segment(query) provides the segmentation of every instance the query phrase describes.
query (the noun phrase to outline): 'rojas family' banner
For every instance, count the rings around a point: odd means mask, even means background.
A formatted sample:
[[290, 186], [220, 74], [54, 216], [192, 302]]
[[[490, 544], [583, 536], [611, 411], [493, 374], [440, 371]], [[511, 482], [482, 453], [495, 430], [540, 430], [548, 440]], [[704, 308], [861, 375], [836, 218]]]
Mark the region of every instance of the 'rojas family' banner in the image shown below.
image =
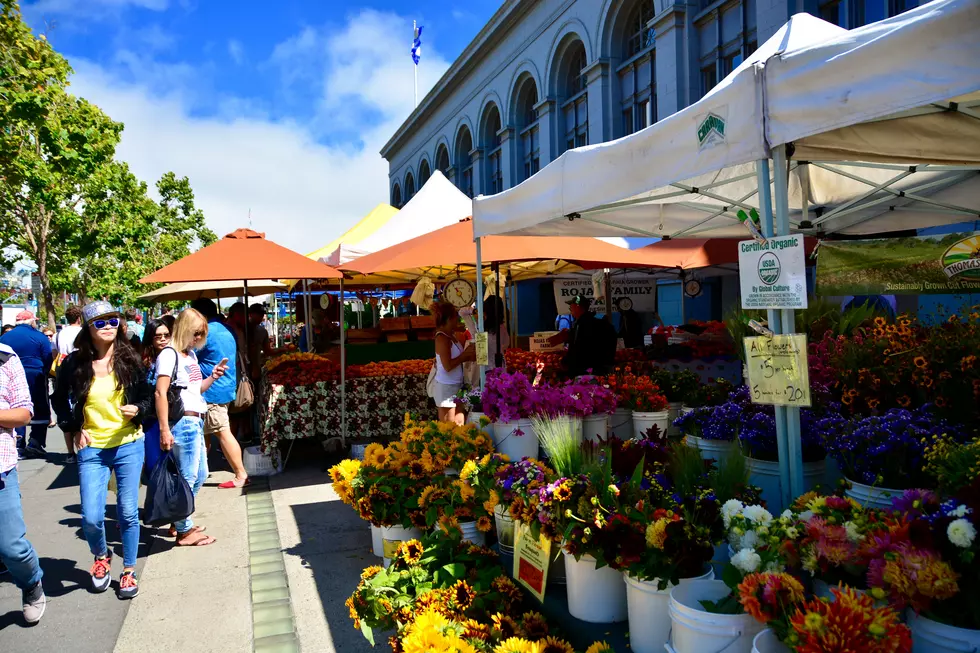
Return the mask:
[[817, 275], [817, 294], [824, 295], [929, 294], [942, 294], [980, 291], [980, 231], [931, 236], [846, 241], [822, 241], [818, 252]]
[[[611, 288], [614, 309], [624, 310], [631, 307], [638, 312], [654, 312], [656, 308], [656, 280], [651, 278], [645, 279], [612, 279]], [[554, 281], [554, 291], [557, 310], [560, 315], [569, 313], [567, 302], [574, 296], [581, 295], [594, 299], [594, 290], [590, 279], [559, 279]], [[591, 307], [594, 312], [605, 313], [604, 303], [601, 299]]]

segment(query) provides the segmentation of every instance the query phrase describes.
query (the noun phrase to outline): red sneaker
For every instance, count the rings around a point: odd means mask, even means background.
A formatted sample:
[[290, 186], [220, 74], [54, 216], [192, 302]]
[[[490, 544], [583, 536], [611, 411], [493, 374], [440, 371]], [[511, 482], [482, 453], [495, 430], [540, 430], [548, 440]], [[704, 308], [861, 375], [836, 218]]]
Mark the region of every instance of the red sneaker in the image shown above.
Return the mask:
[[95, 592], [100, 593], [105, 591], [109, 587], [111, 580], [111, 553], [103, 557], [96, 558], [90, 570], [93, 588]]

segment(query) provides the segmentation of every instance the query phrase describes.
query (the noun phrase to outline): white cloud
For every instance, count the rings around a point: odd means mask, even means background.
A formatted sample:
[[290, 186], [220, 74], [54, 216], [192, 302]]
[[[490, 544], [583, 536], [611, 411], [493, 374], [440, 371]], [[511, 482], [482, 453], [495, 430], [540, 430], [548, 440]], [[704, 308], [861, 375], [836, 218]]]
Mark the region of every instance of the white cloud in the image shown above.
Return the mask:
[[[193, 80], [193, 67], [183, 64], [168, 67], [123, 51], [109, 64], [72, 60], [76, 73], [72, 81], [72, 91], [98, 104], [113, 118], [126, 124], [117, 157], [129, 162], [135, 173], [151, 184], [168, 170], [188, 176], [209, 225], [220, 235], [247, 224], [250, 209], [253, 227], [285, 246], [303, 252], [317, 248], [345, 231], [377, 204], [388, 201], [387, 164], [377, 152], [412, 109], [411, 61], [401, 27], [410, 22], [387, 13], [366, 12], [352, 16], [340, 30], [308, 29], [277, 48], [272, 60], [291, 72], [286, 82], [308, 88], [311, 79], [320, 111], [316, 121], [303, 123], [267, 118], [253, 98], [213, 95], [210, 113], [201, 112], [202, 93]], [[429, 48], [426, 74], [420, 76], [420, 94], [426, 91], [449, 64]], [[349, 140], [338, 139], [330, 126], [341, 120], [357, 129], [357, 136]]]
[[229, 55], [236, 64], [240, 65], [244, 62], [245, 56], [244, 46], [241, 42], [235, 39], [231, 39], [227, 45]]
[[56, 15], [83, 18], [89, 22], [105, 19], [112, 15], [116, 15], [119, 11], [130, 7], [155, 11], [165, 11], [170, 5], [170, 0], [38, 0], [34, 2], [24, 2], [22, 8], [24, 15], [28, 17], [38, 17], [46, 19]]

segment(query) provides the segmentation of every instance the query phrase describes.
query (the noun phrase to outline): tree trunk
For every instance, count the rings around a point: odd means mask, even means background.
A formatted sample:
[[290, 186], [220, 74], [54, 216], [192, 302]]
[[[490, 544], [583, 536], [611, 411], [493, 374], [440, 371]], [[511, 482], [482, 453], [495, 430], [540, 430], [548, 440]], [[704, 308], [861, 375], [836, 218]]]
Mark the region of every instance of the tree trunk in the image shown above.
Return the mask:
[[[56, 330], [56, 319], [54, 299], [50, 285], [47, 267], [47, 245], [46, 240], [43, 236], [39, 241], [37, 261], [39, 278], [41, 285], [41, 292], [43, 299], [43, 304], [47, 314], [47, 324], [50, 329]], [[42, 298], [38, 298], [39, 302]]]

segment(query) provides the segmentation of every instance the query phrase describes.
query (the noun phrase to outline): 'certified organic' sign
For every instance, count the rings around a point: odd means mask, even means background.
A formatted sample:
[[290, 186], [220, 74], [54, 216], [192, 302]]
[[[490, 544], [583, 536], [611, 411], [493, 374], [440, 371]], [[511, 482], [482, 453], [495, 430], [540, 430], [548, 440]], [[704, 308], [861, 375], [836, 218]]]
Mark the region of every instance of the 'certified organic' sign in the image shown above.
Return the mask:
[[802, 309], [807, 307], [807, 291], [805, 273], [805, 254], [803, 237], [798, 235], [771, 238], [763, 242], [752, 240], [738, 242], [739, 272], [742, 302], [742, 307], [746, 309]]

